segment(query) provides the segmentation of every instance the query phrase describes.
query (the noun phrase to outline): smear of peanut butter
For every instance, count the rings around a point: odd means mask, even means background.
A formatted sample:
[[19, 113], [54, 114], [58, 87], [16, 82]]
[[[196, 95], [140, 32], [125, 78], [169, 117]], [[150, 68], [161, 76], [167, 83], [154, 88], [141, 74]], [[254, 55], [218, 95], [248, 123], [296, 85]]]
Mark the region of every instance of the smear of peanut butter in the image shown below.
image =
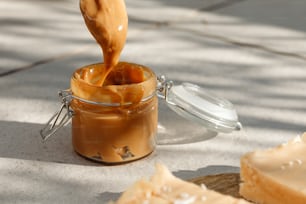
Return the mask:
[[128, 19], [125, 5], [124, 0], [80, 0], [80, 8], [86, 24], [89, 30], [96, 40], [97, 42], [102, 48], [105, 67], [102, 71], [100, 79], [96, 83], [96, 85], [102, 86], [109, 73], [112, 71], [119, 61], [120, 54], [125, 44], [126, 40], [128, 25]]

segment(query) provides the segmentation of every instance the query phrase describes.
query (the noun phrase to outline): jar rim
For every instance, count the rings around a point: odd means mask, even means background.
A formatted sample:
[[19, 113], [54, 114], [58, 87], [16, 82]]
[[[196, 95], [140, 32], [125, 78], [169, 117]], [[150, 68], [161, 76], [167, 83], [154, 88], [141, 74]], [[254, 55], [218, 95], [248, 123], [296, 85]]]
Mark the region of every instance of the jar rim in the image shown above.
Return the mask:
[[[113, 85], [101, 86], [87, 83], [83, 80], [80, 80], [80, 82], [90, 86], [103, 89], [105, 87], [109, 87], [126, 86], [131, 86], [139, 84], [145, 83], [153, 77], [155, 79], [156, 79], [156, 75], [155, 74], [151, 69], [146, 66], [139, 64], [130, 62], [122, 61], [117, 64], [120, 64], [125, 63], [130, 65], [140, 67], [145, 70], [148, 75], [146, 80], [138, 83], [125, 84], [121, 85]], [[76, 73], [80, 72], [82, 69], [87, 68], [91, 66], [104, 66], [104, 63], [92, 63], [94, 64], [85, 65], [75, 70], [72, 75], [71, 79], [74, 79], [78, 80], [76, 76]]]
[[78, 69], [72, 74], [71, 81], [71, 90], [73, 98], [75, 98], [87, 103], [104, 105], [109, 106], [117, 106], [134, 104], [139, 102], [143, 102], [151, 98], [156, 94], [157, 78], [154, 72], [149, 68], [143, 65], [127, 62], [118, 62], [122, 65], [127, 64], [130, 66], [138, 67], [144, 70], [145, 77], [144, 81], [138, 83], [134, 83], [118, 85], [112, 85], [100, 86], [88, 83], [81, 79], [77, 78], [77, 74], [81, 72], [83, 69], [91, 67], [95, 68], [101, 66], [105, 65], [102, 63], [97, 63], [84, 66]]

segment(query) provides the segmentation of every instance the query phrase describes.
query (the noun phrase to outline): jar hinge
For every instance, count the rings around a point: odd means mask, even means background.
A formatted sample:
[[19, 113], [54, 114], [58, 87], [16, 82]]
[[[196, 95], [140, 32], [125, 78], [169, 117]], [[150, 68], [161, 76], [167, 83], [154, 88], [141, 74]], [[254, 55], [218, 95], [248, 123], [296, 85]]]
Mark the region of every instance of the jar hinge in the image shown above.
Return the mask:
[[45, 141], [57, 131], [68, 123], [72, 117], [74, 113], [70, 106], [70, 103], [72, 99], [72, 94], [70, 90], [61, 90], [59, 93], [59, 97], [61, 98], [61, 102], [62, 102], [60, 109], [54, 114], [46, 124], [43, 129], [40, 130], [40, 134], [43, 140]]
[[173, 105], [177, 105], [175, 104], [169, 100], [168, 101], [169, 97], [168, 99], [168, 94], [173, 85], [173, 81], [167, 81], [166, 77], [163, 75], [157, 77], [158, 84], [157, 89], [157, 93], [158, 97], [159, 97], [165, 100], [168, 104]]

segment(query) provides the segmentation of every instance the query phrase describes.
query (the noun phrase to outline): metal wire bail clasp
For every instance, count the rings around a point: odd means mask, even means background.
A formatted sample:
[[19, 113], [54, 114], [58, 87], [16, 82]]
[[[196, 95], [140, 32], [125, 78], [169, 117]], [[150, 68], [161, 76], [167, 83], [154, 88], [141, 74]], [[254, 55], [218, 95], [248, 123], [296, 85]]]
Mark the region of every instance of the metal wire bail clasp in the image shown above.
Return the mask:
[[60, 109], [52, 116], [46, 124], [43, 129], [40, 130], [40, 134], [43, 140], [45, 141], [57, 131], [62, 127], [66, 125], [69, 122], [73, 115], [73, 111], [70, 107], [70, 103], [72, 99], [72, 94], [70, 90], [61, 90], [59, 93], [59, 97], [61, 98], [61, 102], [62, 102]]
[[165, 76], [163, 75], [157, 77], [158, 84], [157, 89], [157, 93], [158, 97], [165, 99], [167, 103], [169, 103], [168, 96], [168, 94], [173, 85], [173, 81], [167, 81]]

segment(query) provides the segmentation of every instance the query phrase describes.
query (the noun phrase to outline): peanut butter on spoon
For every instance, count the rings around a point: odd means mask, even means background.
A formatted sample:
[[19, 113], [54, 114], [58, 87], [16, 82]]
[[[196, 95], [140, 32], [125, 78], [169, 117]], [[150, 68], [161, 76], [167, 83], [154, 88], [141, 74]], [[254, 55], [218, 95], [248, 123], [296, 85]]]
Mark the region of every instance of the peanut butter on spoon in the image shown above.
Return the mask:
[[128, 24], [128, 19], [125, 5], [124, 0], [80, 0], [80, 8], [86, 24], [89, 30], [100, 46], [101, 46], [103, 53], [105, 68], [102, 72], [99, 80], [95, 82], [95, 85], [103, 86], [105, 80], [108, 75], [117, 64], [119, 61], [120, 54], [125, 44], [127, 34]]

